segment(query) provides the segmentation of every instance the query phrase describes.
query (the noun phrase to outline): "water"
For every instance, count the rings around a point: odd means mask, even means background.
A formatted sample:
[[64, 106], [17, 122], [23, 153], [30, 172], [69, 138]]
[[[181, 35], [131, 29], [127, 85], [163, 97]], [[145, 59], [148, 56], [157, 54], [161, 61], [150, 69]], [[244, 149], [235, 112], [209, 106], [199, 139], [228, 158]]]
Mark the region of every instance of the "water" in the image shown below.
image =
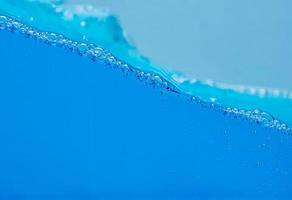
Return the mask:
[[[135, 66], [127, 56], [120, 60], [102, 46], [97, 44], [79, 43], [77, 39], [47, 32], [43, 32], [7, 17], [1, 16], [0, 24], [0, 44], [1, 59], [0, 76], [0, 197], [4, 199], [43, 199], [47, 198], [68, 199], [138, 199], [160, 199], [164, 198], [183, 199], [205, 198], [288, 199], [292, 197], [291, 173], [292, 161], [289, 156], [292, 150], [290, 128], [272, 116], [259, 110], [244, 110], [239, 106], [235, 108], [227, 104], [219, 105], [215, 102], [202, 100], [181, 89], [176, 82], [170, 81], [169, 76], [157, 71]], [[291, 114], [285, 103], [291, 103], [288, 98], [276, 95], [259, 99], [256, 95], [242, 95], [235, 93], [243, 102], [249, 102], [256, 98], [260, 106], [266, 104], [269, 109], [273, 102], [285, 102], [273, 113], [280, 114], [286, 111], [287, 115]], [[219, 90], [212, 86], [208, 86], [212, 90]], [[202, 88], [204, 94], [209, 88]], [[228, 90], [228, 96], [233, 92]]]

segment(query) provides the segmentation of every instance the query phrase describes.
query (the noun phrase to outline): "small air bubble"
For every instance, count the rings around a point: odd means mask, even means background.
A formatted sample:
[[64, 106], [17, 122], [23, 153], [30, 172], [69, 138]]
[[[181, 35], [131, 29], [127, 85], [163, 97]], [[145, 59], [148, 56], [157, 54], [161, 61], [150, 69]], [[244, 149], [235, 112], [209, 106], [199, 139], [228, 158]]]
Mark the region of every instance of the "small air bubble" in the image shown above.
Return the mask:
[[86, 26], [86, 22], [85, 21], [81, 21], [80, 24], [81, 27], [85, 27]]
[[3, 23], [5, 23], [7, 21], [7, 17], [4, 16], [0, 16], [0, 24]]
[[261, 161], [257, 161], [259, 162], [256, 162], [256, 166], [259, 167], [263, 166], [263, 163]]

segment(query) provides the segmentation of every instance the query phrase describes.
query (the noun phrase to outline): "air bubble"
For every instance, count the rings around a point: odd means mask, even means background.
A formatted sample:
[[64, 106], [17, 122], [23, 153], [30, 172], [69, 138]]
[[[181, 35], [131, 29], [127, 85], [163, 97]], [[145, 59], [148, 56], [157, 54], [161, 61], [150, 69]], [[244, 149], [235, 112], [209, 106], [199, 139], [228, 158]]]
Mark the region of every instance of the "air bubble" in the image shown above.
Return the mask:
[[87, 50], [88, 52], [88, 48], [87, 44], [83, 43], [82, 43], [78, 45], [77, 48], [80, 54], [86, 54]]

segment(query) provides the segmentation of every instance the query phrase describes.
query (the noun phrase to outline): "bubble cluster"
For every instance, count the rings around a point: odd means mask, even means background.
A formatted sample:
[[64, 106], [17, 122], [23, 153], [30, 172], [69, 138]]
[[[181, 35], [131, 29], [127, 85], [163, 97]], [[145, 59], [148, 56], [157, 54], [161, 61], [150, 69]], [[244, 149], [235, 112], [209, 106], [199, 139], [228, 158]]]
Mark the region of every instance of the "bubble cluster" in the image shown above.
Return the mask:
[[248, 120], [253, 122], [257, 124], [262, 124], [266, 127], [279, 130], [286, 133], [291, 134], [292, 134], [292, 130], [289, 126], [282, 122], [276, 119], [270, 114], [266, 112], [262, 111], [258, 109], [252, 110], [247, 110], [235, 108], [225, 107], [227, 108], [222, 107], [222, 108], [226, 113], [234, 115]]
[[56, 46], [68, 49], [73, 52], [75, 52], [81, 56], [87, 57], [94, 61], [102, 63], [108, 66], [119, 70], [128, 75], [132, 75], [147, 84], [158, 88], [163, 91], [179, 94], [183, 97], [191, 100], [191, 101], [201, 105], [210, 107], [224, 114], [230, 114], [244, 118], [253, 122], [262, 124], [267, 127], [276, 129], [288, 133], [292, 133], [292, 129], [285, 124], [276, 119], [269, 114], [259, 110], [247, 110], [222, 106], [213, 102], [206, 102], [197, 97], [185, 93], [162, 77], [152, 72], [145, 72], [118, 59], [107, 50], [95, 44], [83, 43], [71, 40], [60, 34], [40, 31], [19, 22], [9, 17], [3, 16], [0, 15], [0, 30], [4, 30], [16, 33], [20, 33], [26, 36], [46, 43], [52, 46]]

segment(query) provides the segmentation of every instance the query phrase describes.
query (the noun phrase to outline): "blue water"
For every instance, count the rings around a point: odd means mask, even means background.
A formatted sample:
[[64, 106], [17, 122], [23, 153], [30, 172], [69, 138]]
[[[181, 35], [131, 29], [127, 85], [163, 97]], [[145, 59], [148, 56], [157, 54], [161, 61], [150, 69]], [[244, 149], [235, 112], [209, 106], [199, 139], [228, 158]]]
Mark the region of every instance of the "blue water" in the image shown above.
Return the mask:
[[[122, 64], [101, 48], [102, 55], [94, 57], [88, 53], [88, 49], [78, 43], [72, 45], [68, 40], [62, 45], [51, 42], [60, 37], [47, 34], [41, 34], [33, 29], [21, 30], [14, 27], [24, 27], [15, 25], [6, 27], [0, 33], [0, 199], [225, 199], [292, 199], [292, 160], [290, 155], [292, 151], [292, 142], [289, 127], [266, 113], [262, 113], [258, 110], [252, 111], [242, 110], [203, 101], [179, 90], [175, 84], [155, 74], [137, 70], [134, 66]], [[289, 112], [289, 108], [281, 104], [282, 108], [275, 113]], [[269, 107], [269, 102], [264, 97], [262, 101]], [[2, 22], [7, 23], [2, 16]], [[286, 99], [280, 101], [291, 102]]]

